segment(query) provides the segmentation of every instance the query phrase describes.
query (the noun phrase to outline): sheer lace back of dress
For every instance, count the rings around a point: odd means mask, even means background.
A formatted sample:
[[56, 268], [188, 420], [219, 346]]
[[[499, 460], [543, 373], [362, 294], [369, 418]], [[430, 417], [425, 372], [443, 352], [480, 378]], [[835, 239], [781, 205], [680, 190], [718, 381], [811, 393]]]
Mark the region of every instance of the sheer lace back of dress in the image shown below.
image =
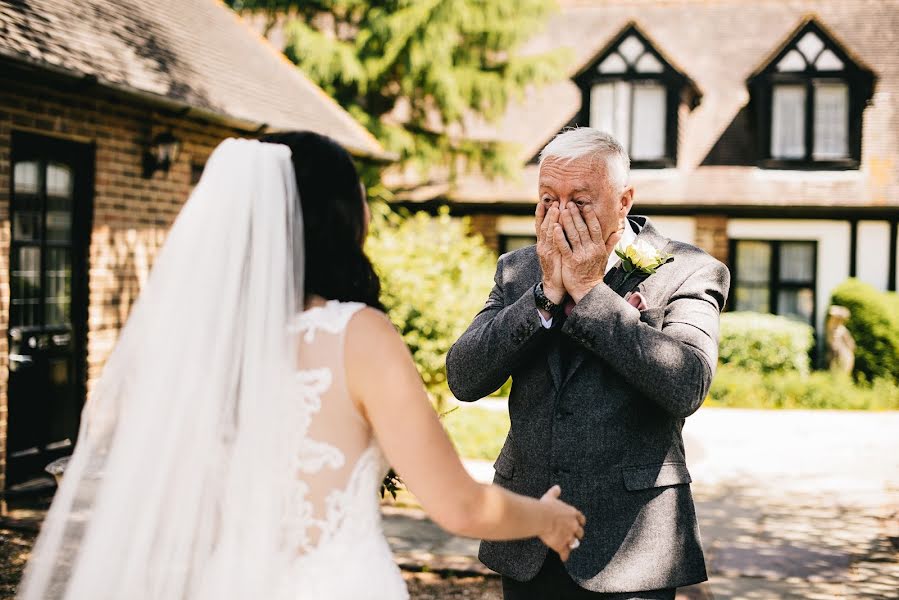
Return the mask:
[[350, 396], [345, 375], [344, 350], [346, 328], [352, 316], [366, 306], [362, 304], [330, 301], [324, 305], [311, 308], [297, 315], [292, 326], [299, 348], [296, 376], [299, 406], [296, 414], [298, 431], [306, 433], [298, 436], [299, 445], [293, 458], [296, 481], [295, 497], [288, 507], [287, 523], [297, 525], [286, 529], [289, 544], [294, 544], [298, 553], [304, 555], [333, 541], [350, 516], [361, 517], [354, 505], [371, 505], [374, 492], [370, 479], [383, 476], [381, 456], [373, 442], [371, 429]]

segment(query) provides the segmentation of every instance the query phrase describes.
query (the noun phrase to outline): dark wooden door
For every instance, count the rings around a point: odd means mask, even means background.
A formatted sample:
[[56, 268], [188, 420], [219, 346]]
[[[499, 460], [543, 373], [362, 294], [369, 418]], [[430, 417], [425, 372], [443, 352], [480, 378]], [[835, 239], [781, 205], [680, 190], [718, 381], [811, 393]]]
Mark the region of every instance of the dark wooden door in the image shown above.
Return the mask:
[[87, 309], [87, 262], [92, 205], [93, 146], [27, 134], [14, 133], [12, 146], [11, 225], [9, 345], [7, 485], [11, 486], [42, 474], [47, 463], [71, 452], [76, 439], [85, 390], [85, 346]]

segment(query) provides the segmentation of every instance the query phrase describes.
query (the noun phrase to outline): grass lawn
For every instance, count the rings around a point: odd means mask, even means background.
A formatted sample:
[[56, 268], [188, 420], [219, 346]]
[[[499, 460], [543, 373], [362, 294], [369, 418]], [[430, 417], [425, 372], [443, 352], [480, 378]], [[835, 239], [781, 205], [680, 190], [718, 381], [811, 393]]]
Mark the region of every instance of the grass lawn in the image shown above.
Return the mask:
[[506, 410], [494, 410], [465, 405], [461, 406], [445, 415], [442, 419], [443, 424], [460, 455], [464, 458], [490, 460], [495, 460], [501, 449], [510, 425], [508, 414]]

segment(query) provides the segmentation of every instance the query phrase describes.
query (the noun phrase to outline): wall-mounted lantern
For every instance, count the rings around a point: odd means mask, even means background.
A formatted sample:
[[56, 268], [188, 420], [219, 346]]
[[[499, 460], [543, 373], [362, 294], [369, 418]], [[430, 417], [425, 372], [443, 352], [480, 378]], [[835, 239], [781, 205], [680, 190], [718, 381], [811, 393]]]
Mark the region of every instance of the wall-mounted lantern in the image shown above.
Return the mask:
[[166, 173], [170, 169], [171, 165], [177, 161], [181, 148], [181, 141], [176, 138], [170, 131], [160, 133], [154, 137], [152, 141], [145, 151], [143, 163], [143, 174], [145, 178], [150, 178], [156, 171], [160, 170]]

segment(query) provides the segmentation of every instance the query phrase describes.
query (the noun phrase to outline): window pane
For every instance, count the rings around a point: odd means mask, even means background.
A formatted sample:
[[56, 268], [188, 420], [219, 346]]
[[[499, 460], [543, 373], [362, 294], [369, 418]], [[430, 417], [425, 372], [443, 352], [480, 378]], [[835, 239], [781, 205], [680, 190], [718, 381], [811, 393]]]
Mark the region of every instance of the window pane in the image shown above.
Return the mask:
[[781, 290], [778, 295], [778, 314], [812, 325], [812, 320], [814, 308], [814, 291], [810, 288], [798, 289]]
[[825, 159], [844, 158], [848, 156], [848, 131], [849, 109], [848, 88], [846, 84], [841, 82], [820, 82], [815, 82], [814, 111], [814, 145], [813, 158], [818, 159]]
[[629, 82], [620, 81], [612, 83], [602, 83], [594, 86], [591, 91], [590, 125], [611, 134], [628, 150], [630, 139], [629, 133], [630, 115], [631, 86]]
[[637, 71], [643, 73], [661, 73], [664, 69], [662, 64], [654, 55], [649, 52], [645, 52], [638, 61], [636, 65]]
[[735, 289], [734, 306], [735, 310], [740, 311], [748, 311], [764, 313], [770, 312], [769, 293], [769, 288], [765, 287], [760, 287], [742, 286], [738, 285]]
[[777, 63], [777, 71], [790, 72], [803, 71], [806, 67], [806, 62], [802, 55], [797, 50], [791, 50]]
[[599, 72], [607, 74], [612, 73], [623, 73], [627, 71], [627, 65], [623, 58], [618, 53], [611, 53], [599, 66]]
[[14, 169], [14, 191], [17, 193], [37, 193], [39, 184], [38, 175], [38, 163], [31, 161], [29, 162], [16, 162]]
[[771, 254], [771, 245], [767, 242], [741, 241], [736, 244], [736, 270], [739, 284], [747, 283], [768, 284], [770, 276]]
[[665, 154], [666, 114], [666, 89], [663, 85], [656, 83], [636, 83], [633, 88], [634, 102], [633, 135], [631, 143], [630, 155], [633, 160], [651, 160], [663, 158]]
[[615, 135], [614, 128], [614, 113], [615, 105], [614, 84], [610, 83], [604, 83], [593, 86], [591, 90], [590, 109], [590, 126]]
[[622, 42], [618, 47], [618, 51], [625, 59], [630, 64], [634, 64], [635, 60], [643, 53], [644, 49], [643, 45], [635, 36], [631, 35]]
[[811, 32], [807, 32], [797, 44], [797, 48], [806, 58], [809, 63], [813, 63], [824, 46], [823, 41], [815, 34]]
[[813, 243], [801, 242], [782, 242], [780, 250], [780, 277], [781, 281], [792, 283], [810, 283], [814, 281], [815, 252], [816, 247]]
[[805, 109], [806, 93], [804, 85], [778, 85], [773, 87], [772, 110], [771, 154], [775, 158], [790, 159], [805, 158]]
[[815, 64], [816, 68], [820, 71], [841, 71], [844, 67], [843, 63], [831, 50], [827, 49], [822, 52]]
[[72, 191], [72, 186], [71, 169], [66, 165], [59, 163], [50, 163], [47, 168], [47, 195], [67, 198], [71, 197]]

